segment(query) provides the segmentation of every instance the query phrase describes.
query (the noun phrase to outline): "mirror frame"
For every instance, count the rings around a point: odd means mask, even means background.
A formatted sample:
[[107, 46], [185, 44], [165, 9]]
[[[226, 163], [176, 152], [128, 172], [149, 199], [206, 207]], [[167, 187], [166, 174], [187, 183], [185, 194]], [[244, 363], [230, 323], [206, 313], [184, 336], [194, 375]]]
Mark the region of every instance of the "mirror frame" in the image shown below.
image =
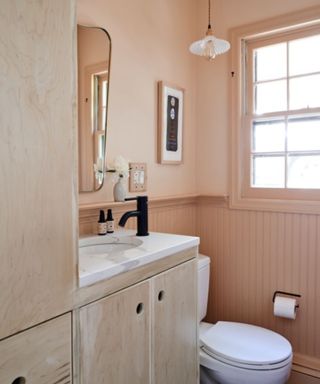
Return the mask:
[[[92, 190], [80, 190], [80, 183], [78, 183], [78, 193], [90, 193], [99, 191], [103, 187], [105, 179], [105, 174], [107, 171], [106, 161], [107, 157], [107, 138], [108, 116], [109, 101], [110, 85], [110, 73], [111, 69], [112, 47], [112, 42], [111, 37], [107, 30], [101, 27], [95, 26], [91, 26], [77, 23], [77, 31], [79, 26], [80, 27], [100, 30], [105, 33], [109, 41], [109, 54], [107, 70], [107, 76], [108, 90], [106, 96], [106, 102], [105, 119], [104, 130], [105, 134], [104, 145], [104, 161], [102, 171], [102, 180], [99, 186], [95, 188], [95, 181]], [[79, 129], [79, 85], [77, 89], [78, 112], [77, 110], [78, 120], [78, 164], [79, 170], [78, 175], [80, 175], [80, 155], [79, 136], [80, 138]], [[77, 69], [78, 83], [79, 81], [79, 77], [78, 54], [78, 48], [77, 51]], [[78, 32], [77, 34], [77, 48], [78, 46]], [[95, 173], [94, 175], [94, 180], [96, 180]]]

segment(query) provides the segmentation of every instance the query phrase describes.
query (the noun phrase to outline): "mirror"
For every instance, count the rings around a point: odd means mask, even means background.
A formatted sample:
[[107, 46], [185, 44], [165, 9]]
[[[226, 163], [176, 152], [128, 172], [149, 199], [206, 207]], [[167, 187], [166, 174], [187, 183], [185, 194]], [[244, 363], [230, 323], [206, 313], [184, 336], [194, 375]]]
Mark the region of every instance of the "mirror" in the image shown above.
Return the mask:
[[106, 168], [106, 145], [108, 106], [111, 50], [111, 40], [107, 31], [101, 28], [95, 27], [89, 27], [78, 25], [77, 32], [77, 51], [78, 73], [78, 132], [79, 154], [79, 192], [90, 192], [99, 190], [103, 185]]

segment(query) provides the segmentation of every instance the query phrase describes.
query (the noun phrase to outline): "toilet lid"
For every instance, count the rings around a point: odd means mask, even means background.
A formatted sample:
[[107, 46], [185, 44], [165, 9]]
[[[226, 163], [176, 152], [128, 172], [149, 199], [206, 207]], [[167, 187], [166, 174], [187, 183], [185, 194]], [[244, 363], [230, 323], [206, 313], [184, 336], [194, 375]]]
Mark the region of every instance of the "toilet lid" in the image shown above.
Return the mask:
[[257, 365], [274, 364], [283, 361], [292, 355], [292, 349], [290, 343], [282, 336], [270, 330], [264, 328], [246, 324], [231, 322], [222, 322], [220, 321], [213, 326], [200, 337], [204, 347], [208, 352], [221, 357], [230, 361], [237, 362], [244, 364]]

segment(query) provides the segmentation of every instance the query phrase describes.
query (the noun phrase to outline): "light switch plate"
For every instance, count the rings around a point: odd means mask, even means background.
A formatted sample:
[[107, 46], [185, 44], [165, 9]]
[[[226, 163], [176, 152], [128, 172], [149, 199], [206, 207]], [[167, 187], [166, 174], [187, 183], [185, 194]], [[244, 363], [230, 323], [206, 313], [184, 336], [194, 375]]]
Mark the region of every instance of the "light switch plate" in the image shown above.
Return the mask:
[[146, 191], [147, 189], [147, 167], [146, 163], [129, 163], [130, 171], [129, 188], [129, 192], [135, 192]]

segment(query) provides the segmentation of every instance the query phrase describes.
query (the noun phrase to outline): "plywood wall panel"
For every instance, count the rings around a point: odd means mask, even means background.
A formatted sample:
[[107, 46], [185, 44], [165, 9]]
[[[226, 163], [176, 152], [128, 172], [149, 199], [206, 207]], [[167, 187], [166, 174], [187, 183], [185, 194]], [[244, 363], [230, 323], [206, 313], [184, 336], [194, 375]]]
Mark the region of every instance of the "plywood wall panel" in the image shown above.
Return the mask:
[[76, 212], [77, 189], [75, 182], [75, 91], [74, 66], [75, 1], [56, 0], [2, 0], [0, 15], [0, 162], [0, 255], [0, 339], [70, 309], [76, 274]]

